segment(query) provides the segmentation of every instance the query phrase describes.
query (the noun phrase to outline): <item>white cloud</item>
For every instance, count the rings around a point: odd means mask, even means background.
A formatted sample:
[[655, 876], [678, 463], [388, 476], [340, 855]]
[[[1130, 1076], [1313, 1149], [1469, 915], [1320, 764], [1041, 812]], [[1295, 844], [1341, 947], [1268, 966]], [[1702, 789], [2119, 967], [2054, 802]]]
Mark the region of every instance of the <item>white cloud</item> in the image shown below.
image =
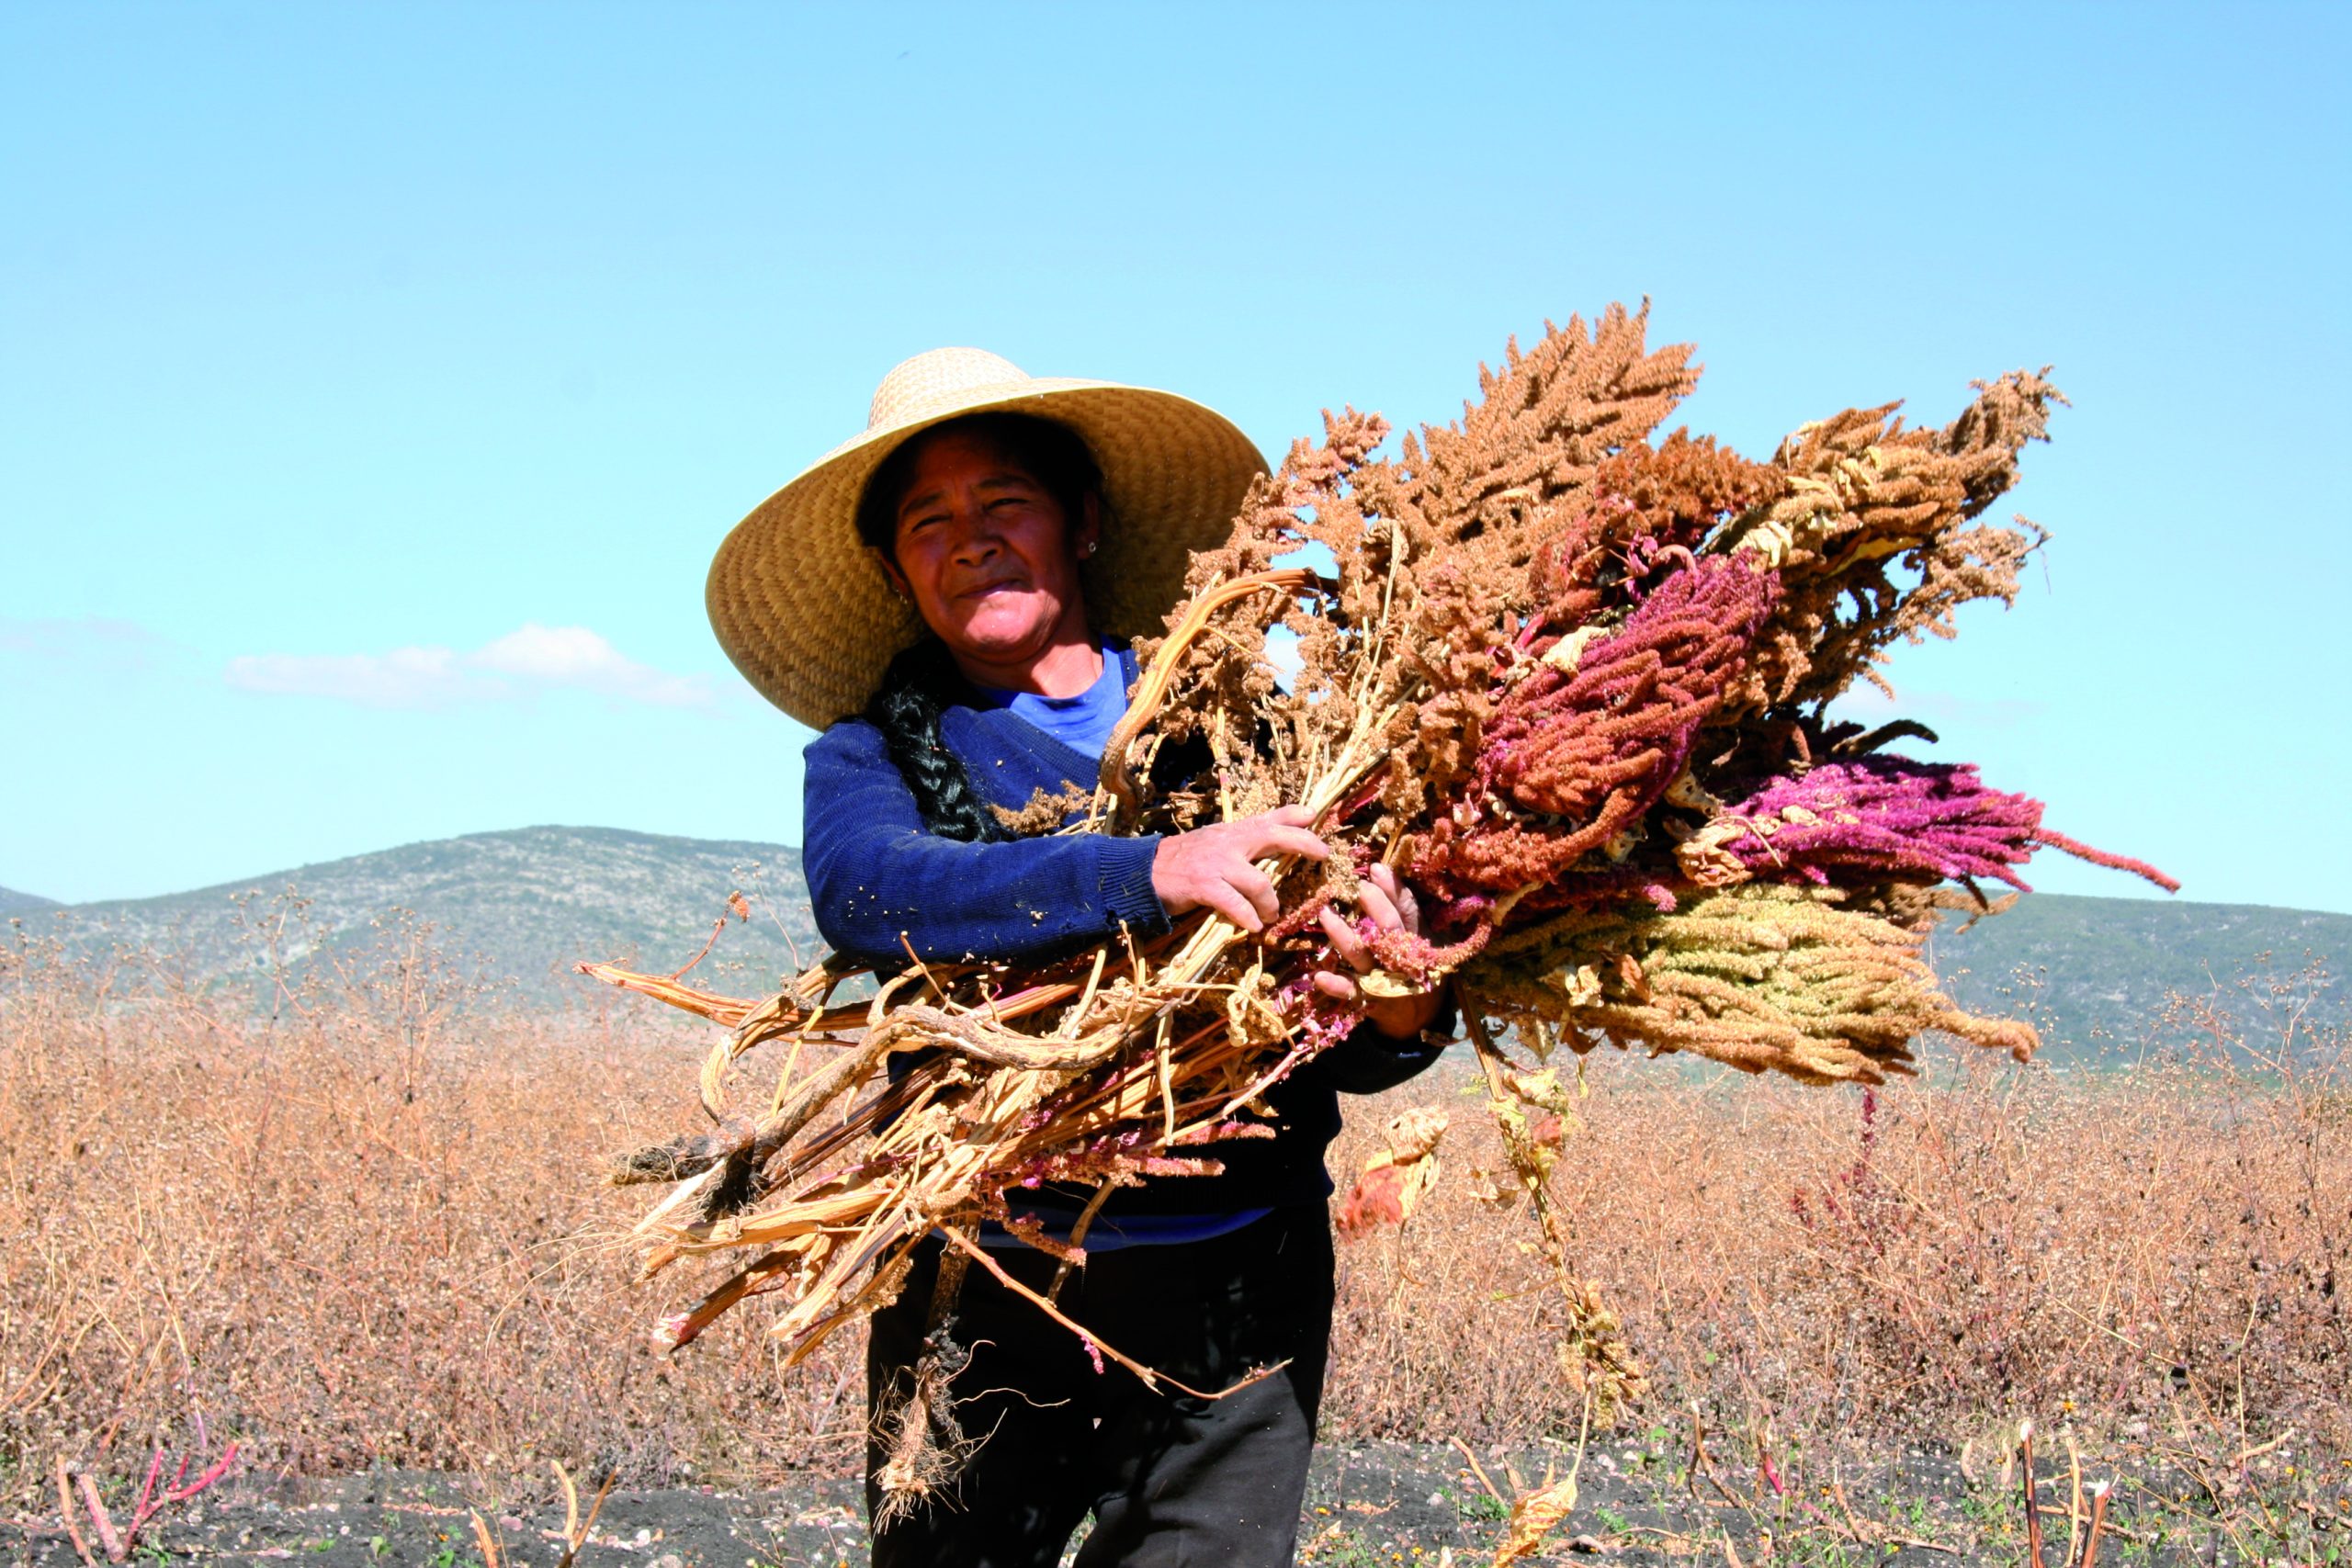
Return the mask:
[[174, 646], [147, 627], [132, 621], [96, 616], [70, 618], [31, 618], [0, 617], [0, 653], [20, 654], [50, 661], [70, 661], [116, 669], [145, 669], [156, 654]]
[[469, 672], [451, 649], [411, 646], [382, 655], [309, 655], [268, 654], [231, 659], [224, 676], [231, 686], [266, 694], [328, 697], [369, 706], [395, 708], [433, 707], [469, 700], [491, 700], [514, 694], [509, 683]]
[[1980, 697], [1906, 687], [1893, 697], [1866, 682], [1859, 682], [1832, 704], [1831, 716], [1876, 725], [1895, 717], [1911, 717], [1933, 726], [1940, 724], [2007, 730], [2041, 716], [2049, 709], [2046, 702], [2030, 698]]
[[405, 647], [383, 654], [243, 656], [231, 660], [224, 675], [231, 686], [267, 694], [319, 696], [384, 708], [432, 708], [467, 702], [511, 700], [560, 688], [587, 691], [613, 700], [675, 707], [708, 707], [715, 702], [708, 683], [699, 678], [675, 675], [625, 658], [602, 636], [583, 627], [551, 627], [528, 623], [475, 650], [460, 652], [440, 646]]
[[602, 637], [583, 627], [548, 627], [529, 623], [487, 645], [469, 659], [480, 669], [552, 685], [574, 686], [620, 699], [666, 706], [705, 706], [713, 700], [706, 683], [688, 677], [677, 676], [626, 659]]

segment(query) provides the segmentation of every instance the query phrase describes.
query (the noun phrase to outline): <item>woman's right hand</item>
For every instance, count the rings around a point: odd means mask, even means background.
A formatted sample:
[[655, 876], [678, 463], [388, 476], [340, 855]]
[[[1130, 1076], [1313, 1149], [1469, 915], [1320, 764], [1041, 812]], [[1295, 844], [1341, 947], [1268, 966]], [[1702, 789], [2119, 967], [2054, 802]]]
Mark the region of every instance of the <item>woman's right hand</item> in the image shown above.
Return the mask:
[[1315, 814], [1304, 806], [1293, 806], [1163, 838], [1156, 849], [1152, 873], [1153, 889], [1170, 916], [1205, 906], [1249, 932], [1260, 931], [1277, 915], [1279, 907], [1273, 882], [1252, 863], [1270, 853], [1289, 852], [1319, 861], [1328, 858], [1331, 850], [1309, 829]]

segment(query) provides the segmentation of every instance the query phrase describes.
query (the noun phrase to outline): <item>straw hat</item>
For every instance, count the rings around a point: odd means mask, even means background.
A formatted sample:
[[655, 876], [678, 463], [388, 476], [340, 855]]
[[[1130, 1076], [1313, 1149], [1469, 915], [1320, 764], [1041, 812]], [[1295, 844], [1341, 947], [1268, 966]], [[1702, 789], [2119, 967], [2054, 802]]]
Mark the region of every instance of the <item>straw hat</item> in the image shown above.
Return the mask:
[[1096, 554], [1080, 570], [1092, 629], [1122, 637], [1156, 633], [1181, 592], [1191, 550], [1222, 546], [1250, 479], [1265, 470], [1261, 455], [1236, 425], [1203, 405], [1167, 392], [1092, 380], [1031, 378], [1000, 356], [972, 348], [942, 348], [908, 359], [887, 374], [874, 396], [865, 432], [828, 453], [754, 509], [723, 540], [707, 578], [707, 604], [719, 644], [753, 687], [792, 716], [819, 729], [864, 707], [890, 660], [924, 630], [913, 608], [899, 600], [855, 531], [854, 513], [865, 484], [888, 454], [908, 438], [947, 419], [981, 412], [1020, 412], [1056, 420], [1083, 436], [1103, 473], [1104, 525]]

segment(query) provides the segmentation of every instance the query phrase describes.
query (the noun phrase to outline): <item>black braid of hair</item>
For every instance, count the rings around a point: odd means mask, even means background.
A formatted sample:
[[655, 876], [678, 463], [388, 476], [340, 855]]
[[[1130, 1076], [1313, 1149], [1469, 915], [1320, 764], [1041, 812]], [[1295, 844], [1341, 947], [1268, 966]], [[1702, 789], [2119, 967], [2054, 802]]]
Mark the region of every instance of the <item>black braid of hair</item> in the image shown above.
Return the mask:
[[940, 728], [941, 712], [962, 681], [943, 642], [928, 636], [895, 657], [864, 716], [882, 733], [891, 760], [911, 790], [927, 831], [956, 840], [980, 843], [1008, 840], [1012, 837], [979, 795], [960, 760], [943, 742]]
[[[907, 782], [928, 831], [966, 843], [1004, 841], [1013, 837], [979, 795], [960, 760], [944, 745], [940, 733], [940, 713], [965, 684], [944, 645], [936, 637], [926, 637], [894, 658], [863, 716], [881, 732], [892, 761]], [[893, 547], [897, 505], [912, 474], [918, 452], [931, 434], [943, 430], [966, 432], [990, 442], [1039, 480], [1074, 519], [1089, 492], [1100, 492], [1101, 473], [1081, 438], [1066, 427], [1035, 416], [997, 413], [965, 417], [936, 428], [904, 444], [879, 466], [860, 498], [856, 521], [862, 541], [887, 553]]]

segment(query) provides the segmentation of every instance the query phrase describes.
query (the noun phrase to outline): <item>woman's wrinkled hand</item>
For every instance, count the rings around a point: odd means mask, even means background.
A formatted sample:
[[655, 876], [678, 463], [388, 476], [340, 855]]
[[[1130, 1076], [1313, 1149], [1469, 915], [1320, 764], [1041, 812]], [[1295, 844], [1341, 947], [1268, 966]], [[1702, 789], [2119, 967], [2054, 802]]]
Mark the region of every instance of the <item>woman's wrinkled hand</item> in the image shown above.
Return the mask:
[[1170, 916], [1202, 907], [1209, 908], [1246, 931], [1259, 931], [1277, 917], [1279, 908], [1274, 883], [1252, 863], [1267, 855], [1288, 852], [1318, 861], [1328, 858], [1331, 850], [1309, 829], [1315, 813], [1298, 805], [1161, 839], [1154, 856], [1151, 886]]
[[[1354, 923], [1328, 905], [1317, 916], [1322, 929], [1343, 969], [1317, 970], [1312, 982], [1319, 992], [1341, 1000], [1355, 999], [1360, 988], [1356, 978], [1378, 966], [1369, 944]], [[1389, 866], [1377, 863], [1359, 883], [1358, 908], [1378, 931], [1420, 933], [1419, 910], [1411, 890], [1401, 884]], [[1374, 997], [1365, 1003], [1363, 1017], [1377, 1032], [1392, 1039], [1408, 1040], [1419, 1035], [1434, 1020], [1442, 1004], [1434, 990], [1398, 997]]]

